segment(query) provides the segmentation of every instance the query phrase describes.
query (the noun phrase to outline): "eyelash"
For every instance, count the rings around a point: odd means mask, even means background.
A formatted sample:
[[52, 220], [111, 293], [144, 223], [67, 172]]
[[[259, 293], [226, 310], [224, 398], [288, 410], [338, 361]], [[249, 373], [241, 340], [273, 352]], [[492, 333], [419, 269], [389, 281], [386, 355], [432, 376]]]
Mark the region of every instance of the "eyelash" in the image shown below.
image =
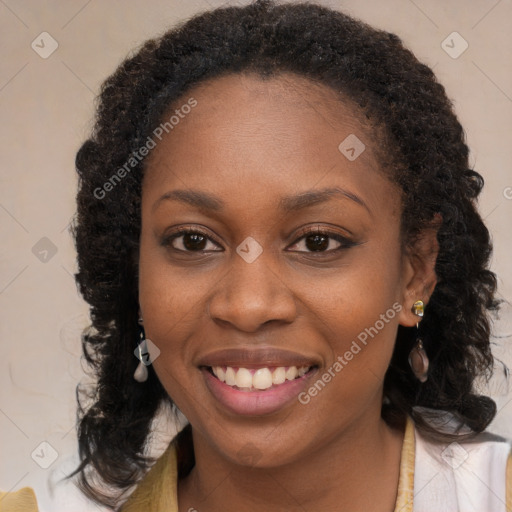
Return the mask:
[[[319, 227], [314, 228], [306, 228], [300, 232], [295, 240], [291, 245], [295, 245], [299, 241], [308, 236], [315, 235], [325, 236], [338, 242], [341, 244], [338, 248], [325, 251], [291, 251], [293, 252], [306, 253], [316, 256], [329, 255], [358, 245], [359, 244], [335, 232], [323, 230]], [[179, 252], [190, 253], [200, 253], [211, 252], [202, 250], [192, 251], [173, 248], [171, 243], [176, 239], [186, 234], [194, 234], [202, 236], [216, 244], [219, 245], [212, 237], [205, 232], [197, 228], [185, 227], [178, 228], [174, 233], [173, 233], [164, 238], [162, 245]], [[221, 251], [210, 251], [213, 252], [223, 252]]]

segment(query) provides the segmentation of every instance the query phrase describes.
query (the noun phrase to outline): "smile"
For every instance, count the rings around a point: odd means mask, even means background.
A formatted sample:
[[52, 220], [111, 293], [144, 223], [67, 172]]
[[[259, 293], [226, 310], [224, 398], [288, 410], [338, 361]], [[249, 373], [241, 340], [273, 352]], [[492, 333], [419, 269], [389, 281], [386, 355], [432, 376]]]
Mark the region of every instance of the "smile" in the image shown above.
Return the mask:
[[205, 385], [215, 405], [224, 414], [257, 416], [273, 414], [298, 403], [298, 395], [308, 387], [310, 381], [323, 365], [322, 359], [314, 354], [305, 354], [270, 346], [255, 347], [240, 345], [238, 347], [226, 348], [205, 353], [195, 361], [195, 365], [200, 371]]
[[246, 391], [265, 390], [277, 387], [283, 384], [287, 381], [292, 381], [304, 375], [311, 370], [311, 366], [268, 367], [254, 368], [250, 368], [225, 366], [208, 367], [212, 374], [225, 384], [235, 389], [242, 391]]
[[252, 368], [229, 366], [202, 366], [200, 369], [207, 388], [218, 405], [228, 414], [258, 416], [276, 413], [283, 409], [296, 403], [300, 393], [304, 391], [319, 370], [317, 366], [266, 367]]

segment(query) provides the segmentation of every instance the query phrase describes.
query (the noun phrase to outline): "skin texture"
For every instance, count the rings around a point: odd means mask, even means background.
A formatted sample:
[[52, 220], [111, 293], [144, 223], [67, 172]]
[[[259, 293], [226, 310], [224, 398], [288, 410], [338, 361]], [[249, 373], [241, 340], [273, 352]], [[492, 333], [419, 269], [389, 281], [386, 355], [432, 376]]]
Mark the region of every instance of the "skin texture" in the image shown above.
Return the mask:
[[[383, 379], [392, 354], [398, 324], [414, 326], [418, 320], [409, 309], [418, 298], [426, 303], [435, 285], [435, 231], [427, 232], [411, 252], [404, 250], [400, 237], [400, 192], [380, 169], [371, 128], [360, 123], [351, 106], [341, 102], [332, 90], [288, 73], [266, 81], [251, 74], [226, 76], [201, 84], [187, 93], [199, 103], [153, 150], [147, 163], [142, 192], [142, 224], [139, 269], [139, 298], [146, 334], [162, 351], [153, 366], [166, 391], [192, 424], [196, 466], [179, 484], [179, 510], [224, 511], [228, 495], [231, 510], [352, 510], [392, 511], [396, 499], [403, 431], [392, 429], [381, 418]], [[315, 381], [351, 344], [363, 330], [374, 323], [396, 302], [404, 307], [306, 406], [295, 400], [275, 413], [254, 417], [241, 417], [223, 409], [209, 391], [196, 362], [199, 358], [220, 348], [273, 347], [291, 350], [316, 360], [320, 367]], [[286, 214], [278, 206], [282, 197], [335, 186], [357, 196], [366, 206], [344, 195]], [[213, 194], [226, 204], [221, 211], [207, 211], [188, 204], [158, 198], [175, 189], [197, 190]], [[330, 237], [322, 252], [309, 250], [301, 228], [319, 228], [344, 236], [356, 244], [335, 252], [341, 243]], [[184, 236], [162, 243], [180, 225], [205, 231], [210, 238], [202, 247], [208, 253], [185, 251]], [[355, 134], [367, 147], [352, 163], [337, 148], [349, 134]], [[264, 250], [254, 262], [248, 264], [235, 250], [250, 235]], [[259, 455], [251, 465], [237, 453], [249, 445]]]

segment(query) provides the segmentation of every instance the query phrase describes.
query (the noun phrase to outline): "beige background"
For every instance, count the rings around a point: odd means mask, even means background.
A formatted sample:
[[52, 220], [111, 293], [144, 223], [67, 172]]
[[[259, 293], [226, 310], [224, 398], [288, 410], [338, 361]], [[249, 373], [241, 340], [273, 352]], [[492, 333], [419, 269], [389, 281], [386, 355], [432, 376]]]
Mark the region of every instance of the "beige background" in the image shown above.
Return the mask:
[[[216, 0], [168, 1], [118, 0], [29, 1], [0, 0], [1, 65], [0, 70], [0, 152], [2, 165], [0, 207], [2, 233], [0, 287], [2, 357], [0, 361], [0, 410], [1, 454], [0, 490], [15, 490], [28, 485], [35, 488], [42, 512], [97, 510], [93, 504], [86, 504], [72, 486], [62, 486], [52, 494], [49, 483], [76, 461], [75, 412], [75, 385], [85, 377], [80, 363], [80, 331], [87, 323], [88, 308], [78, 295], [72, 275], [75, 269], [75, 253], [67, 227], [73, 214], [76, 183], [73, 157], [91, 127], [94, 98], [100, 85], [131, 49], [198, 11], [224, 4]], [[397, 33], [421, 60], [432, 66], [445, 87], [466, 130], [471, 152], [471, 162], [487, 181], [479, 206], [494, 238], [493, 268], [500, 277], [500, 296], [512, 300], [512, 266], [509, 261], [512, 248], [512, 155], [510, 136], [512, 113], [512, 69], [510, 65], [512, 0], [436, 0], [332, 1], [317, 2], [347, 11], [373, 25]], [[502, 378], [491, 384], [500, 410], [490, 430], [512, 438], [512, 394], [506, 395]], [[466, 51], [454, 59], [444, 51], [441, 43], [455, 30], [469, 43]], [[32, 41], [40, 42], [42, 32], [47, 32], [59, 43], [56, 51], [44, 60], [31, 47]], [[512, 312], [507, 307], [495, 330], [498, 336], [512, 335]], [[497, 339], [496, 354], [512, 363], [511, 337]], [[50, 462], [53, 448], [58, 459], [46, 470], [36, 463]], [[460, 39], [448, 40], [456, 52], [462, 48]]]

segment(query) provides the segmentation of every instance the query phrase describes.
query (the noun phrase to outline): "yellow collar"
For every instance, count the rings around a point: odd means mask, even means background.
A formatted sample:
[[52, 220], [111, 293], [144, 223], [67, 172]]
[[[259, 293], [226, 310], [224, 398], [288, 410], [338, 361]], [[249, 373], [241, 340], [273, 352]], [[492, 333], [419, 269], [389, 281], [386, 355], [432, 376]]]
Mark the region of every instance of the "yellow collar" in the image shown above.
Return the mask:
[[[178, 476], [176, 445], [175, 438], [139, 484], [122, 508], [122, 512], [145, 512], [149, 510], [153, 512], [178, 512], [178, 495], [177, 491], [178, 483]], [[407, 417], [405, 432], [401, 455], [399, 483], [396, 503], [394, 512], [412, 512], [414, 483], [415, 447], [414, 425], [411, 418]]]

